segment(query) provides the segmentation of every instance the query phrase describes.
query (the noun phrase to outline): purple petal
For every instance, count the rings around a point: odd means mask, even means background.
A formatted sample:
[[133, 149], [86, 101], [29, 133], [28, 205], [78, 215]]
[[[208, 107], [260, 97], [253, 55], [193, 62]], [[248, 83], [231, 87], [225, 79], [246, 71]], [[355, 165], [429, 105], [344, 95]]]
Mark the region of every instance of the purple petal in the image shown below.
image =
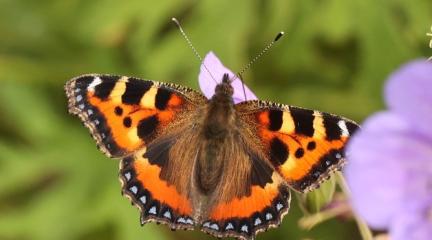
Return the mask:
[[[229, 74], [231, 80], [235, 75], [232, 71], [225, 67], [213, 52], [209, 52], [205, 57], [202, 64], [201, 63], [199, 78], [199, 83], [201, 90], [209, 100], [214, 94], [216, 85], [221, 82], [222, 78], [225, 73]], [[230, 84], [233, 86], [234, 90], [233, 98], [235, 103], [238, 103], [247, 100], [253, 100], [257, 98], [249, 88], [245, 84], [246, 99], [243, 91], [241, 79], [236, 79]]]
[[415, 208], [409, 208], [406, 210], [399, 213], [392, 223], [390, 230], [390, 238], [393, 240], [404, 240], [408, 239], [423, 240], [427, 240], [431, 238], [432, 234], [432, 220], [430, 215], [425, 214], [428, 210], [431, 211], [430, 207], [430, 203], [423, 206], [420, 205]]
[[419, 131], [423, 132], [432, 138], [432, 63], [425, 60], [418, 60], [407, 64], [391, 75], [387, 84], [385, 91], [386, 101], [390, 109], [395, 111], [395, 112], [414, 124], [418, 127]]
[[405, 195], [409, 195], [412, 201], [423, 199], [430, 194], [431, 188], [426, 186], [432, 179], [432, 161], [430, 161], [432, 154], [432, 146], [421, 137], [413, 133], [411, 125], [397, 115], [387, 112], [377, 114], [368, 119], [363, 128], [351, 140], [347, 148], [349, 164], [346, 169], [347, 180], [353, 191], [352, 199], [354, 207], [372, 226], [379, 228], [388, 226], [395, 213], [406, 205]]

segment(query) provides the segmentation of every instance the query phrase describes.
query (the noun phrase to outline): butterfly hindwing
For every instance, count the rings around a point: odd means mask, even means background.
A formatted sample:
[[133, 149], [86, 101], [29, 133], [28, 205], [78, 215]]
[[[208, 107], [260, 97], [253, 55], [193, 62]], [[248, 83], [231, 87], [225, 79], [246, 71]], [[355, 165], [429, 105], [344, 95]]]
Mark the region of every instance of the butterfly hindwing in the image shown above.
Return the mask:
[[257, 100], [240, 103], [236, 106], [239, 116], [245, 123], [249, 124], [249, 129], [254, 129], [253, 133], [260, 142], [263, 151], [273, 166], [287, 182], [291, 187], [301, 192], [306, 192], [315, 189], [333, 171], [340, 168], [345, 162], [345, 155], [344, 146], [349, 138], [359, 126], [353, 121], [334, 115], [317, 111], [296, 107], [271, 103]]
[[236, 197], [226, 202], [219, 202], [212, 207], [209, 216], [203, 221], [201, 226], [203, 231], [211, 234], [217, 237], [234, 237], [238, 239], [254, 239], [257, 233], [279, 226], [284, 215], [288, 213], [290, 201], [290, 193], [288, 188], [276, 173], [272, 178], [272, 182], [264, 187], [256, 186], [252, 186], [250, 194], [242, 197]]
[[[184, 229], [193, 230], [196, 223], [193, 217], [193, 204], [190, 193], [191, 175], [191, 168], [193, 165], [193, 159], [171, 158], [169, 153], [175, 148], [172, 136], [161, 140], [157, 139], [131, 156], [122, 159], [120, 166], [120, 179], [122, 183], [122, 193], [126, 195], [139, 209], [141, 214], [140, 219], [142, 225], [150, 221], [167, 224], [173, 229]], [[176, 178], [165, 177], [167, 169], [170, 165], [174, 168], [180, 167], [182, 163], [187, 165], [184, 171], [176, 169], [175, 170], [182, 173]]]
[[219, 183], [210, 197], [209, 195], [208, 205], [203, 206], [206, 214], [202, 217], [201, 227], [203, 231], [211, 234], [217, 237], [234, 237], [240, 239], [253, 239], [257, 233], [279, 225], [284, 215], [288, 212], [290, 201], [290, 195], [288, 187], [280, 176], [266, 160], [264, 156], [251, 147], [254, 143], [250, 142], [250, 138], [240, 124], [238, 129], [240, 134], [234, 130], [219, 150], [218, 156], [222, 158], [223, 164], [223, 170], [221, 174]]
[[143, 224], [149, 221], [155, 221], [167, 224], [174, 229], [193, 229], [197, 223], [197, 214], [196, 209], [200, 200], [198, 195], [194, 191], [194, 169], [196, 158], [201, 142], [195, 128], [190, 126], [198, 124], [193, 120], [199, 118], [200, 111], [198, 110], [194, 113], [188, 114], [177, 120], [171, 128], [140, 149], [130, 156], [122, 159], [120, 170], [120, 177], [122, 184], [123, 193], [127, 196], [139, 207], [141, 214], [141, 223]]
[[65, 88], [68, 98], [70, 112], [79, 116], [85, 125], [89, 128], [99, 147], [104, 153], [111, 157], [121, 157], [129, 154], [139, 149], [149, 143], [159, 135], [164, 129], [168, 129], [170, 125], [199, 105], [205, 104], [207, 100], [201, 94], [190, 89], [171, 84], [167, 84], [146, 80], [141, 80], [136, 78], [107, 75], [91, 74], [77, 77], [67, 82]]

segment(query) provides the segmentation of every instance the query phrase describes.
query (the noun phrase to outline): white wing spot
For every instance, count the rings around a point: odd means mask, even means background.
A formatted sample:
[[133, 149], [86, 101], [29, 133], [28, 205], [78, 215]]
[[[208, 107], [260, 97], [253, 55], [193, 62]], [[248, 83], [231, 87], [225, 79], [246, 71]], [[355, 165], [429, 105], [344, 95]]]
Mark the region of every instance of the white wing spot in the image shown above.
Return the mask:
[[254, 224], [256, 226], [260, 225], [262, 222], [260, 218], [256, 218]]
[[194, 224], [192, 219], [188, 218], [186, 221], [187, 224], [192, 225]]
[[230, 230], [234, 229], [234, 227], [232, 223], [228, 223], [228, 224], [225, 229], [226, 230]]
[[168, 211], [166, 211], [163, 216], [169, 219], [171, 219], [171, 213]]
[[132, 186], [130, 189], [130, 191], [134, 193], [135, 194], [137, 194], [138, 188], [136, 186]]
[[148, 212], [151, 214], [156, 215], [157, 213], [157, 211], [156, 206], [154, 206], [150, 208]]
[[277, 211], [279, 211], [283, 208], [283, 204], [279, 203], [277, 203], [276, 207]]
[[218, 231], [219, 230], [219, 226], [215, 223], [214, 223], [210, 225], [210, 228], [215, 230]]
[[82, 98], [82, 95], [77, 95], [76, 98], [77, 103], [78, 102], [82, 100], [83, 96]]
[[147, 199], [145, 195], [141, 197], [140, 196], [140, 201], [144, 204], [146, 204], [146, 201]]
[[248, 233], [248, 226], [247, 225], [243, 225], [241, 228], [241, 231]]
[[92, 115], [93, 114], [93, 110], [92, 109], [88, 109], [87, 111], [88, 115]]
[[338, 125], [342, 131], [342, 135], [343, 137], [347, 137], [349, 136], [349, 132], [347, 128], [346, 123], [344, 120], [340, 120], [338, 123]]
[[92, 92], [94, 91], [96, 86], [102, 83], [102, 81], [100, 77], [95, 77], [95, 79], [91, 82], [87, 88], [88, 91], [92, 91]]
[[83, 109], [84, 109], [85, 105], [84, 104], [80, 104], [78, 107], [78, 108]]
[[124, 175], [127, 181], [129, 181], [131, 178], [131, 173], [129, 172], [125, 173]]
[[203, 225], [203, 227], [209, 228], [210, 226], [210, 222], [205, 222]]
[[267, 213], [266, 216], [266, 220], [271, 220], [273, 217], [271, 213]]

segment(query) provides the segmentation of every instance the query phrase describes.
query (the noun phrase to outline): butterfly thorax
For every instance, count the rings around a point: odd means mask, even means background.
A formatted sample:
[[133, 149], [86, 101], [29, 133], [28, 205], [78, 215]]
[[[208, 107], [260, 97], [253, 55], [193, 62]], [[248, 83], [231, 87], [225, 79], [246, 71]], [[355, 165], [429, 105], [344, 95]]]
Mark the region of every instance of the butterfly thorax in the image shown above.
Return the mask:
[[228, 75], [224, 75], [222, 83], [218, 84], [215, 89], [215, 93], [209, 102], [205, 120], [204, 125], [204, 134], [207, 139], [216, 139], [223, 138], [224, 136], [230, 128], [232, 123], [234, 122], [234, 104], [232, 96], [233, 94], [233, 89], [227, 79]]
[[219, 182], [223, 168], [223, 146], [226, 146], [225, 143], [235, 129], [235, 112], [233, 98], [233, 89], [229, 81], [228, 75], [225, 74], [221, 83], [216, 86], [214, 95], [210, 100], [207, 106], [205, 119], [203, 124], [202, 133], [204, 141], [198, 155], [197, 163], [198, 185], [201, 191], [205, 194], [212, 192], [215, 189]]

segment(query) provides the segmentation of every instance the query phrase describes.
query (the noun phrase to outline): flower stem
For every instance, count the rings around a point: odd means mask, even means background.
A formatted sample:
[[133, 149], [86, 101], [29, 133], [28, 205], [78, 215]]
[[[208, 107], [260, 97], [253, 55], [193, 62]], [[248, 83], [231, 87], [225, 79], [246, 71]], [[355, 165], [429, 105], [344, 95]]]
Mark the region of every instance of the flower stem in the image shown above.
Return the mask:
[[321, 211], [310, 216], [303, 217], [299, 222], [299, 226], [302, 228], [306, 229], [310, 229], [317, 225], [318, 224], [329, 219], [342, 215], [350, 211], [350, 207], [346, 204], [344, 204], [338, 207], [332, 208], [331, 208]]
[[[360, 234], [361, 235], [363, 240], [373, 240], [373, 236], [371, 231], [364, 220], [358, 216], [359, 215], [354, 214], [354, 218], [358, 227]], [[349, 198], [351, 194], [351, 193], [347, 184], [344, 177], [341, 172], [337, 172], [337, 181], [342, 190], [343, 193]]]

